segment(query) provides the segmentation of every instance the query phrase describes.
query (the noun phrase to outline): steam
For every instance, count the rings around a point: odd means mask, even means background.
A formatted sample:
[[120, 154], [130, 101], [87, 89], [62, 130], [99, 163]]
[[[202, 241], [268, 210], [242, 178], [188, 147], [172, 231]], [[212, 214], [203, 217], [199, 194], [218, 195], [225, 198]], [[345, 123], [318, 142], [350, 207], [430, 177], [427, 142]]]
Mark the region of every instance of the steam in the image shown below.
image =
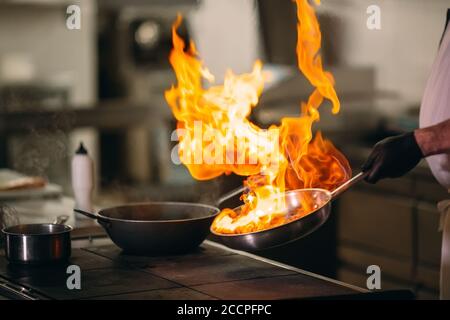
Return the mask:
[[[3, 203], [0, 203], [0, 229], [11, 226], [19, 224], [19, 220], [17, 212], [14, 208], [10, 207]], [[4, 237], [0, 237], [0, 248], [4, 246], [3, 245]]]
[[30, 127], [28, 133], [15, 139], [12, 145], [13, 163], [13, 169], [22, 173], [33, 176], [40, 176], [53, 180], [57, 180], [67, 176], [66, 181], [68, 178], [68, 163], [69, 151], [68, 147], [69, 139], [69, 131], [73, 124], [74, 116], [72, 112], [62, 111], [57, 113], [48, 120], [51, 125], [46, 128], [40, 128]]

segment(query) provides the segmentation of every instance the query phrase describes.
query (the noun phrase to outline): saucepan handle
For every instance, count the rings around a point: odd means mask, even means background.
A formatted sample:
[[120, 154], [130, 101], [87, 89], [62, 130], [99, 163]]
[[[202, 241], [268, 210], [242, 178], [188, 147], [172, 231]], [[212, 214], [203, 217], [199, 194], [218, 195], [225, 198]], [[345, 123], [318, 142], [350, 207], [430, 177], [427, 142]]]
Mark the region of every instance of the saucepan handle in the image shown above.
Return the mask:
[[53, 224], [61, 224], [63, 225], [69, 220], [69, 216], [67, 215], [61, 215], [57, 216], [55, 220], [54, 219]]

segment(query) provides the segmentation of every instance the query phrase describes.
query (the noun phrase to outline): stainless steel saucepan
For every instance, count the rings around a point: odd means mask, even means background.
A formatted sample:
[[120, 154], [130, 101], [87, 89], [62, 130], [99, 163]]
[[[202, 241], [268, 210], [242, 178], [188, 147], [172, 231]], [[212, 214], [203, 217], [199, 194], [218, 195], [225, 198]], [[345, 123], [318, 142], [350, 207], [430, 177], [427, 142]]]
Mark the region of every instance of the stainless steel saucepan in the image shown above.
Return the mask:
[[[303, 204], [307, 203], [309, 208], [313, 203], [313, 210], [301, 218], [276, 227], [260, 231], [241, 234], [225, 234], [219, 233], [211, 228], [211, 232], [225, 245], [234, 249], [249, 251], [255, 251], [278, 246], [301, 238], [313, 232], [326, 222], [329, 217], [331, 210], [331, 202], [342, 193], [365, 177], [366, 173], [361, 172], [331, 192], [324, 189], [301, 189], [289, 191], [284, 194], [287, 209], [285, 215], [293, 215], [304, 207]], [[238, 213], [243, 206], [233, 209]]]
[[70, 234], [73, 228], [64, 224], [69, 217], [64, 215], [58, 217], [54, 223], [30, 224], [23, 224], [7, 227], [1, 230], [5, 237], [5, 251], [6, 257], [10, 263], [27, 264], [40, 264], [64, 262], [71, 256], [71, 239]]

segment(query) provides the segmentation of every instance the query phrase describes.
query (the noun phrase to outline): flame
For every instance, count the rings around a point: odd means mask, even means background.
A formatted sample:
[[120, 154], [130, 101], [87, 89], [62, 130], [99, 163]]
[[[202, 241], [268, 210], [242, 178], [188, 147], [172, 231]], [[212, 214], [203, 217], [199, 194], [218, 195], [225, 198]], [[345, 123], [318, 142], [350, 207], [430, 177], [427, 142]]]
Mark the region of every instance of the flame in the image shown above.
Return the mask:
[[[191, 41], [188, 47], [176, 32], [182, 21], [179, 15], [172, 28], [173, 46], [169, 59], [176, 75], [177, 85], [166, 91], [165, 97], [177, 121], [177, 131], [179, 139], [178, 155], [193, 177], [200, 180], [212, 179], [221, 175], [233, 173], [248, 177], [245, 183], [251, 191], [242, 196], [244, 204], [239, 210], [225, 209], [217, 216], [212, 226], [217, 233], [245, 233], [268, 229], [301, 217], [308, 214], [308, 202], [295, 214], [287, 217], [284, 196], [286, 190], [305, 188], [321, 188], [332, 190], [347, 180], [351, 175], [349, 163], [330, 141], [323, 138], [319, 131], [313, 139], [312, 125], [321, 118], [318, 110], [325, 98], [331, 102], [333, 114], [338, 114], [340, 107], [332, 74], [323, 70], [320, 53], [321, 33], [313, 7], [305, 0], [296, 0], [298, 21], [297, 25], [298, 37], [297, 46], [298, 68], [315, 88], [306, 103], [301, 103], [298, 117], [283, 118], [280, 125], [273, 125], [266, 129], [260, 128], [249, 120], [252, 109], [256, 106], [268, 76], [263, 71], [261, 61], [256, 61], [250, 73], [236, 75], [231, 71], [226, 72], [223, 85], [215, 85], [213, 76], [198, 58], [195, 46]], [[209, 88], [203, 87], [203, 81], [208, 81]]]

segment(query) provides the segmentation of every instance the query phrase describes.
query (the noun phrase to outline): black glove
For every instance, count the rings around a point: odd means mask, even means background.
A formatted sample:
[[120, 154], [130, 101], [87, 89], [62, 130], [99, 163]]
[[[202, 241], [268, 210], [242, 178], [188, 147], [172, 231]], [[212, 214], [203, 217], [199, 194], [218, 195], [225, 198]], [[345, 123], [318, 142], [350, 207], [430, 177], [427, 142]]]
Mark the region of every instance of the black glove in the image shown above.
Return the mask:
[[416, 166], [423, 156], [421, 149], [418, 145], [413, 132], [409, 132], [409, 133], [387, 138], [377, 143], [374, 147], [368, 159], [362, 167], [362, 172], [368, 172], [365, 179], [368, 183], [375, 183], [379, 180], [387, 177], [392, 178], [399, 177], [405, 174]]

